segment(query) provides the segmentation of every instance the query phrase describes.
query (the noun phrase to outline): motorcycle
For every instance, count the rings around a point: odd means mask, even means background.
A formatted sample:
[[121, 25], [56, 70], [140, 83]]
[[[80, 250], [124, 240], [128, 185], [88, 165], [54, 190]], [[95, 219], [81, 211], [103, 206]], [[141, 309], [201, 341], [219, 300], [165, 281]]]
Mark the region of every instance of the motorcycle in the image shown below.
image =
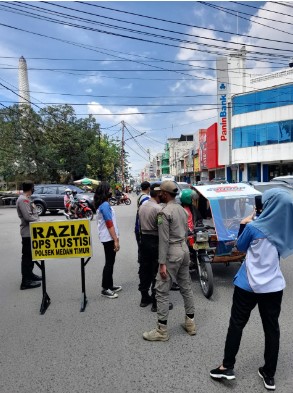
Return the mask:
[[[90, 220], [92, 220], [94, 215], [93, 211], [91, 209], [88, 205], [86, 200], [84, 199], [80, 199], [80, 200], [76, 202], [77, 208], [76, 214], [78, 219], [82, 218], [86, 218]], [[64, 211], [63, 213], [67, 219], [76, 219], [75, 215], [73, 214], [69, 214], [68, 212]]]
[[212, 243], [217, 236], [209, 231], [210, 229], [214, 230], [214, 228], [207, 226], [202, 227], [195, 227], [194, 232], [187, 237], [187, 243], [189, 248], [190, 254], [190, 272], [197, 271], [199, 278], [200, 285], [203, 293], [206, 298], [210, 298], [213, 293], [213, 274], [211, 264], [213, 260], [215, 248]]
[[123, 194], [118, 202], [118, 199], [114, 196], [112, 196], [109, 200], [109, 202], [111, 206], [123, 204], [128, 205], [132, 204], [131, 203], [131, 199], [125, 194]]

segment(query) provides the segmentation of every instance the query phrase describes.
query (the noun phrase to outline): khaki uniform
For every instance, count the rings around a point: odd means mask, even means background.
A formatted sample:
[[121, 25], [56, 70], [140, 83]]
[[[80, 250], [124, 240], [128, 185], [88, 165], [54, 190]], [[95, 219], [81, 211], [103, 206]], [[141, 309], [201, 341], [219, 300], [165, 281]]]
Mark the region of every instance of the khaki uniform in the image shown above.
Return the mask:
[[185, 310], [186, 314], [194, 314], [194, 301], [189, 270], [190, 257], [188, 247], [186, 243], [186, 236], [188, 228], [187, 223], [187, 214], [181, 205], [172, 200], [161, 211], [158, 216], [159, 250], [159, 264], [166, 264], [168, 276], [166, 280], [162, 280], [159, 271], [156, 278], [156, 293], [158, 316], [158, 320], [165, 321], [168, 319], [169, 307], [169, 292], [173, 282], [176, 281], [180, 288], [180, 292], [183, 297]]

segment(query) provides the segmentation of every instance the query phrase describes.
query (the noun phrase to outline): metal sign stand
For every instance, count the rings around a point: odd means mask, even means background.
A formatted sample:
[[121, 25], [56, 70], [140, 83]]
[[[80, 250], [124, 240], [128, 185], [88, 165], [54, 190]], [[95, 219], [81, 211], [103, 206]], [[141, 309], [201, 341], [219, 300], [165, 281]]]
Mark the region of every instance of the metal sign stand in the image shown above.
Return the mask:
[[43, 296], [41, 305], [40, 310], [40, 314], [42, 315], [45, 313], [51, 302], [49, 297], [46, 291], [46, 283], [45, 266], [45, 262], [44, 260], [40, 260], [41, 264], [38, 263], [40, 262], [34, 261], [41, 270], [42, 274], [42, 290]]
[[82, 292], [81, 305], [80, 312], [84, 312], [87, 304], [86, 290], [85, 285], [85, 267], [91, 258], [90, 256], [86, 261], [85, 258], [81, 258], [81, 276]]
[[[41, 259], [40, 263], [37, 261], [35, 261], [36, 264], [40, 269], [42, 273], [42, 290], [43, 296], [41, 305], [40, 310], [40, 315], [44, 315], [51, 302], [50, 298], [47, 293], [46, 288], [46, 282], [45, 265], [45, 261]], [[81, 278], [82, 292], [81, 305], [80, 312], [84, 312], [88, 301], [86, 296], [85, 275], [85, 267], [91, 258], [90, 256], [86, 261], [85, 258], [81, 258]]]

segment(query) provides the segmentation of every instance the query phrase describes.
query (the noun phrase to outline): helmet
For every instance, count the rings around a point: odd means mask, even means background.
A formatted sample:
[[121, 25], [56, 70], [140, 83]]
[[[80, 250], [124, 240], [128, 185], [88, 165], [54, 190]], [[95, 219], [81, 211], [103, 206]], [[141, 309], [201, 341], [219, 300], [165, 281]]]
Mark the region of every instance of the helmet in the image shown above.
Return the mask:
[[183, 189], [180, 198], [182, 204], [187, 205], [191, 205], [192, 203], [192, 199], [196, 200], [197, 199], [197, 195], [195, 191], [190, 189]]
[[70, 193], [71, 195], [72, 190], [70, 188], [66, 188], [65, 190], [65, 194], [69, 195]]

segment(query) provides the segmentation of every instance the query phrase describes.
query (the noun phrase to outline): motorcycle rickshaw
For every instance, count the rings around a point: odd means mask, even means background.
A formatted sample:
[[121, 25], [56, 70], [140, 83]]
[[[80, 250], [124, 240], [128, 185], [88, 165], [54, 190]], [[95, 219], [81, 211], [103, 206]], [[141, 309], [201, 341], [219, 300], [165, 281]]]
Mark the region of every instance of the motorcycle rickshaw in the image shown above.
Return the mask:
[[212, 264], [217, 263], [223, 263], [228, 266], [231, 262], [241, 262], [245, 259], [245, 254], [239, 252], [235, 246], [240, 225], [241, 220], [254, 212], [256, 203], [256, 198], [261, 198], [261, 193], [249, 185], [242, 183], [235, 183], [231, 184], [220, 184], [192, 186], [199, 196], [197, 204], [202, 206], [199, 210], [202, 216], [202, 226], [195, 227], [193, 235], [188, 236], [187, 240], [190, 251], [191, 263], [191, 267], [194, 266], [198, 273], [200, 285], [203, 293], [206, 298], [210, 298], [213, 293], [213, 277]]

